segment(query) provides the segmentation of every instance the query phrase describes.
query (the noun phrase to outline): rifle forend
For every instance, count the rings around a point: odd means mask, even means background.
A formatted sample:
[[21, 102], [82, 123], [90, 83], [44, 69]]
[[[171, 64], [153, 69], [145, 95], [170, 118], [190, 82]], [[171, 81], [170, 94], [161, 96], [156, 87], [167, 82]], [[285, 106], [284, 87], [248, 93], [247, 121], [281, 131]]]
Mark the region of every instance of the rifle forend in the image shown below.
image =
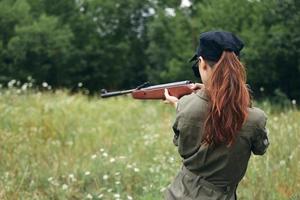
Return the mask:
[[192, 85], [192, 81], [179, 81], [181, 82], [176, 82], [164, 84], [162, 84], [146, 87], [150, 84], [147, 82], [145, 83], [135, 89], [127, 90], [122, 91], [108, 92], [104, 89], [101, 90], [101, 97], [104, 98], [121, 95], [131, 93], [132, 97], [136, 99], [165, 99], [164, 92], [164, 88], [168, 89], [170, 95], [180, 98], [185, 95], [189, 94], [193, 92], [193, 89], [191, 89]]

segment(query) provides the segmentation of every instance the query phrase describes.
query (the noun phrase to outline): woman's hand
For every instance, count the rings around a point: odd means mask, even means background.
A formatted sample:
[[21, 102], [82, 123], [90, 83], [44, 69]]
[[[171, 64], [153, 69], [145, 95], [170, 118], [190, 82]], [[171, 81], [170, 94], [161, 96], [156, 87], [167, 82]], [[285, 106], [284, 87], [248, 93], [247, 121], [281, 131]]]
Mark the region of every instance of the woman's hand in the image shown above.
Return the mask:
[[[168, 103], [172, 105], [176, 108], [177, 106], [178, 98], [174, 96], [170, 96], [168, 91], [166, 88], [164, 94], [165, 95], [165, 99], [164, 102], [167, 103]], [[197, 83], [193, 83], [191, 89], [192, 89], [196, 92], [197, 90], [202, 89], [204, 88], [204, 84]]]
[[198, 83], [193, 83], [191, 89], [195, 90], [196, 91], [200, 89], [203, 89], [205, 87], [204, 84]]
[[164, 92], [165, 98], [164, 102], [167, 103], [171, 104], [172, 105], [176, 108], [177, 106], [178, 98], [174, 96], [170, 96], [168, 91], [166, 88]]

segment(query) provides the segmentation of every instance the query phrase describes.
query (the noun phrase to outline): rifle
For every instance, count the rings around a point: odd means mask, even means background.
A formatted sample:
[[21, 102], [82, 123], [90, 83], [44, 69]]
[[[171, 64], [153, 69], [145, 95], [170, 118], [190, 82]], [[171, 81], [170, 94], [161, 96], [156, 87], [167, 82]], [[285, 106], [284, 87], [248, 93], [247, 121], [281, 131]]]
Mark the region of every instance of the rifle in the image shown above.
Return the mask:
[[134, 89], [120, 91], [108, 92], [104, 89], [101, 90], [101, 98], [105, 98], [122, 95], [131, 93], [132, 97], [136, 99], [165, 99], [164, 90], [165, 88], [168, 89], [170, 95], [173, 96], [177, 97], [178, 99], [185, 95], [192, 93], [195, 90], [191, 89], [192, 86], [192, 82], [190, 81], [179, 81], [181, 82], [177, 82], [162, 84], [151, 86], [149, 86], [149, 82], [146, 82]]

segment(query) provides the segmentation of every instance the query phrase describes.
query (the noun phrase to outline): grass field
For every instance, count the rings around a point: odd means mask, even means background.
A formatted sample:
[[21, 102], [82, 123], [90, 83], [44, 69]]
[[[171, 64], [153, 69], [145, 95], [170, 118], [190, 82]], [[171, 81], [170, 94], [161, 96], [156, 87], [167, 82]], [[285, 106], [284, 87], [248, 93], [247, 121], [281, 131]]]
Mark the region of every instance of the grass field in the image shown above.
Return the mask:
[[[180, 168], [180, 158], [172, 142], [173, 134], [171, 128], [175, 112], [172, 107], [159, 101], [144, 101], [134, 100], [128, 97], [103, 100], [96, 98], [89, 98], [80, 94], [70, 96], [65, 91], [39, 93], [29, 92], [17, 94], [21, 91], [9, 90], [1, 90], [0, 102], [0, 199], [103, 199], [107, 200], [120, 199], [155, 200], [162, 199], [163, 190], [172, 180]], [[238, 194], [240, 200], [265, 200], [300, 199], [300, 112], [295, 107], [281, 111], [265, 102], [258, 105], [268, 113], [268, 123], [270, 146], [267, 153], [262, 157], [252, 157], [245, 177], [239, 185]]]

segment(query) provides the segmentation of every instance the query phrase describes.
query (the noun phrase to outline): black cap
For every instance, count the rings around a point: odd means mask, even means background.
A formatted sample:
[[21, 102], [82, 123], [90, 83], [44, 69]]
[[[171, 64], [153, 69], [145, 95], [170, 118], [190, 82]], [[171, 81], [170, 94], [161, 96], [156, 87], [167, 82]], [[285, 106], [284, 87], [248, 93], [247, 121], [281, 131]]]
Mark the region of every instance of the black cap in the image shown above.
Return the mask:
[[233, 52], [238, 56], [244, 45], [243, 41], [233, 34], [234, 33], [223, 31], [211, 31], [209, 32], [205, 32], [201, 34], [200, 35], [199, 44], [195, 54], [190, 60], [191, 61], [197, 60], [201, 55], [204, 59], [206, 59], [212, 61], [218, 61], [221, 56], [223, 51], [229, 51]]

